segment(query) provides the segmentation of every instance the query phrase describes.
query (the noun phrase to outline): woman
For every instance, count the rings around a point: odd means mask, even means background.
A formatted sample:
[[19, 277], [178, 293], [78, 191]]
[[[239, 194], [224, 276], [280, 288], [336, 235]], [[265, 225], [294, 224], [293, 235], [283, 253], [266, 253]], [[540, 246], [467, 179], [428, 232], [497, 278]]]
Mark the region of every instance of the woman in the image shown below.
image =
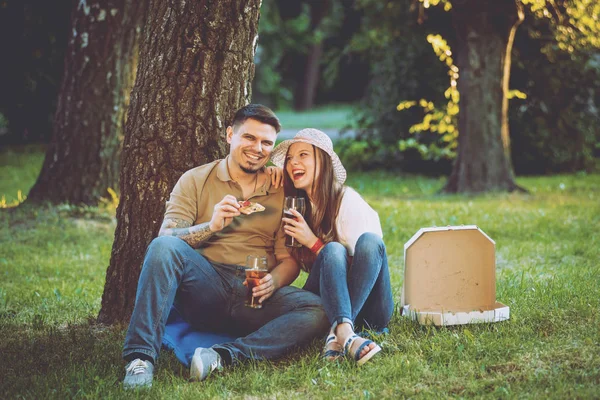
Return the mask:
[[294, 138], [280, 143], [272, 152], [272, 163], [284, 169], [284, 189], [287, 196], [295, 195], [306, 198], [306, 211], [303, 216], [294, 210], [295, 219], [284, 218], [286, 234], [294, 237], [304, 247], [291, 249], [292, 254], [309, 274], [304, 288], [321, 296], [325, 310], [332, 325], [323, 351], [325, 359], [334, 360], [345, 354], [349, 355], [361, 366], [381, 350], [379, 345], [355, 334], [355, 327], [382, 330], [388, 325], [393, 311], [393, 302], [385, 247], [378, 215], [362, 198], [356, 191], [343, 185], [347, 173], [333, 149], [331, 139], [323, 132], [310, 128], [299, 131]]

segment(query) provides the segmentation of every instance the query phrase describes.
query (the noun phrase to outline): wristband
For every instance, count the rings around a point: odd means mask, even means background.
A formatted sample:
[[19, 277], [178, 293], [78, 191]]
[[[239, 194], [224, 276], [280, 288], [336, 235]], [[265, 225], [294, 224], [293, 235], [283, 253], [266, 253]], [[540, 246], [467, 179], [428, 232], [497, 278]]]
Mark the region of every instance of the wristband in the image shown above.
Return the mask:
[[317, 238], [317, 240], [314, 245], [310, 248], [310, 250], [312, 253], [317, 254], [320, 249], [324, 246], [324, 242], [319, 238]]

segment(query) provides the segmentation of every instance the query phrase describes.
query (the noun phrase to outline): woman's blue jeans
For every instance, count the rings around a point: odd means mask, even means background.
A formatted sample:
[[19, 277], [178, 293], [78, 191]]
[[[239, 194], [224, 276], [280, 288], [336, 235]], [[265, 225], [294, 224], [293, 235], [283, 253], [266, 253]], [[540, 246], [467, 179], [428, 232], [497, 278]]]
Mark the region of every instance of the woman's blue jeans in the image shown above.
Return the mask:
[[202, 330], [225, 332], [240, 337], [232, 342], [213, 346], [214, 349], [228, 351], [233, 364], [248, 359], [271, 359], [279, 357], [325, 333], [327, 329], [327, 319], [319, 297], [313, 293], [291, 286], [280, 287], [264, 304], [262, 309], [253, 309], [243, 305], [249, 289], [243, 285], [245, 275], [244, 266], [216, 264], [211, 263], [182, 240], [174, 237], [162, 236], [153, 240], [147, 251], [138, 283], [136, 302], [124, 343], [123, 358], [133, 353], [143, 353], [157, 360], [167, 319], [172, 305], [176, 303], [178, 309], [188, 322]]
[[388, 325], [394, 309], [385, 244], [378, 235], [371, 233], [365, 233], [359, 237], [355, 249], [355, 253], [350, 265], [346, 248], [338, 242], [327, 243], [316, 258], [303, 289], [320, 295], [330, 324], [335, 325], [344, 322], [349, 322], [358, 328], [364, 328], [380, 331]]

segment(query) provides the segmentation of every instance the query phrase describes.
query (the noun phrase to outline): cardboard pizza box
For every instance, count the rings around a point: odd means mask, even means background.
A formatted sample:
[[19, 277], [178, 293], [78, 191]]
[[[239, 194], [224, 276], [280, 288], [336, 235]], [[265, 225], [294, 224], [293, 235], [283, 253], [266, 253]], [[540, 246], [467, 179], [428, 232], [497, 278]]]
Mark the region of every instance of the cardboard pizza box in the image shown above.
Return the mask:
[[495, 268], [495, 242], [475, 225], [461, 226], [422, 228], [404, 245], [404, 280], [401, 298], [402, 314], [416, 320], [421, 324], [431, 324], [439, 326], [501, 321], [509, 319], [509, 307], [496, 301]]

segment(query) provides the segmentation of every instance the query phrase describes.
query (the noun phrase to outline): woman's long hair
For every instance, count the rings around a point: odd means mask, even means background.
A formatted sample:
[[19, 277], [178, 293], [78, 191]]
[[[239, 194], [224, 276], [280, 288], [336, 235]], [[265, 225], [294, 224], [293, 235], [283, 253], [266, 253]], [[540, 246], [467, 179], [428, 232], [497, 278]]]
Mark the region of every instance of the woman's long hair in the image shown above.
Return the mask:
[[[295, 188], [292, 180], [287, 173], [286, 167], [288, 162], [287, 153], [284, 165], [284, 190], [285, 196], [291, 196], [304, 197], [306, 206], [304, 217], [314, 234], [325, 243], [339, 240], [335, 222], [338, 214], [344, 188], [335, 178], [331, 157], [323, 150], [313, 145], [313, 154], [315, 158], [315, 167], [311, 191], [313, 195], [313, 208], [305, 190]], [[303, 270], [309, 272], [316, 257], [308, 248], [303, 246], [299, 248], [292, 248], [291, 254], [300, 263]], [[320, 171], [317, 177], [317, 170]]]

